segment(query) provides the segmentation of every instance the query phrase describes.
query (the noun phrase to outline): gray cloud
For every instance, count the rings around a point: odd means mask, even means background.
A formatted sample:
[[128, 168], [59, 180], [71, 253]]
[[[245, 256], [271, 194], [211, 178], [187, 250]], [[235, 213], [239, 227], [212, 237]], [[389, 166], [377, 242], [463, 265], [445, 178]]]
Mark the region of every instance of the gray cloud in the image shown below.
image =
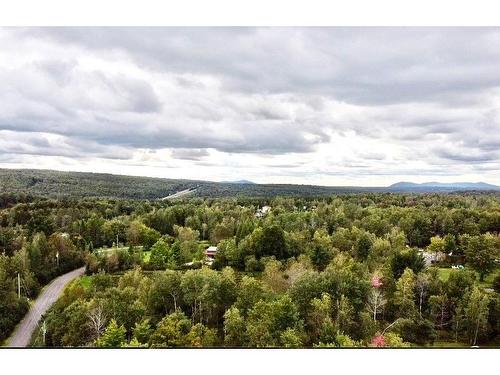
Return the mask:
[[[23, 155], [59, 156], [75, 160], [97, 158], [137, 163], [138, 154], [168, 149], [174, 161], [228, 167], [230, 158], [248, 157], [279, 175], [282, 169], [297, 175], [353, 175], [352, 171], [359, 171], [359, 175], [438, 174], [444, 168], [459, 174], [498, 171], [500, 135], [500, 28], [5, 28], [0, 30], [0, 153], [2, 162], [19, 162]], [[207, 149], [229, 155], [215, 162]], [[325, 163], [336, 166], [332, 172], [322, 164], [316, 172], [314, 165]], [[271, 163], [264, 160], [272, 157], [281, 158]]]
[[445, 150], [439, 150], [435, 153], [440, 157], [456, 161], [464, 162], [469, 163], [478, 163], [497, 160], [499, 160], [498, 153], [483, 152], [473, 152], [469, 151], [465, 153], [449, 150], [443, 149]]
[[172, 157], [176, 159], [191, 160], [197, 161], [209, 155], [208, 151], [205, 149], [174, 149], [172, 152]]
[[0, 154], [7, 155], [19, 155], [60, 156], [79, 159], [86, 158], [123, 159], [122, 160], [129, 159], [132, 155], [131, 150], [114, 146], [105, 146], [85, 140], [81, 140], [77, 138], [55, 137], [42, 133], [27, 133], [0, 130]]
[[145, 64], [152, 69], [215, 75], [221, 78], [230, 90], [260, 92], [320, 92], [334, 95], [342, 100], [360, 103], [382, 103], [439, 100], [450, 94], [469, 92], [498, 86], [500, 82], [497, 68], [500, 57], [500, 31], [494, 28], [376, 28], [130, 28], [48, 28], [19, 30], [20, 34], [37, 38], [44, 37], [62, 43], [68, 43], [103, 52], [121, 50], [141, 64]]

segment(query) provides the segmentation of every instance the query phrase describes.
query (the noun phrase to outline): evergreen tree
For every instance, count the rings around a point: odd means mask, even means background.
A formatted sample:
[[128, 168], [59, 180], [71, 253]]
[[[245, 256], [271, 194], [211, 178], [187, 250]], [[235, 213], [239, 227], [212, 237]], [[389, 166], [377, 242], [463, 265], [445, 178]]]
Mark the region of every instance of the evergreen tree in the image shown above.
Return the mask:
[[120, 347], [125, 341], [125, 336], [126, 330], [123, 325], [119, 326], [113, 318], [102, 335], [97, 342], [97, 347]]

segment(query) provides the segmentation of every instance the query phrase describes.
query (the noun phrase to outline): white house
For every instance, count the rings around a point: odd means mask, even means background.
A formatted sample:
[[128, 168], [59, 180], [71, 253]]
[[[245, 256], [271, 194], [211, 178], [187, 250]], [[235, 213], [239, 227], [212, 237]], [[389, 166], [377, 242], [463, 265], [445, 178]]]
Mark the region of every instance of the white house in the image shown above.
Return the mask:
[[270, 212], [271, 208], [270, 206], [264, 206], [261, 208], [257, 209], [257, 211], [255, 215], [257, 217], [262, 217], [266, 215], [266, 214]]
[[206, 249], [205, 250], [205, 254], [206, 258], [211, 259], [209, 260], [214, 260], [217, 252], [217, 247], [215, 246], [210, 246]]

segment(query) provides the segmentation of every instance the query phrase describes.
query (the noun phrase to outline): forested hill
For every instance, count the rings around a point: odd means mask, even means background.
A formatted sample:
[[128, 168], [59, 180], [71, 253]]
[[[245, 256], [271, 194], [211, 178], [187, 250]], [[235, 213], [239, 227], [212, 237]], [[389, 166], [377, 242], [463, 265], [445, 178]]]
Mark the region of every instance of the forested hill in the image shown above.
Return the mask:
[[0, 193], [24, 193], [38, 196], [59, 197], [104, 197], [134, 199], [159, 199], [190, 189], [190, 193], [181, 196], [216, 197], [246, 196], [253, 197], [267, 197], [279, 195], [286, 196], [319, 196], [337, 193], [380, 191], [380, 188], [332, 187], [305, 185], [275, 184], [255, 184], [232, 182], [217, 182], [143, 177], [90, 173], [19, 169], [0, 169]]
[[500, 187], [481, 183], [442, 184], [436, 183], [417, 184], [409, 183], [399, 183], [386, 187], [333, 187], [309, 185], [275, 184], [255, 184], [245, 180], [232, 182], [217, 182], [129, 176], [106, 174], [19, 169], [0, 169], [0, 193], [24, 193], [36, 196], [59, 197], [97, 197], [135, 199], [161, 199], [172, 195], [176, 197], [235, 197], [239, 196], [256, 197], [289, 196], [324, 196], [334, 194], [365, 192], [447, 192], [473, 190], [493, 190], [500, 191]]
[[44, 170], [12, 169], [0, 169], [0, 191], [8, 193], [25, 193], [39, 196], [60, 197], [68, 196], [75, 197], [103, 197], [148, 199], [164, 197], [177, 191], [187, 189], [197, 184], [192, 181], [127, 176], [104, 174], [73, 172], [65, 172]]

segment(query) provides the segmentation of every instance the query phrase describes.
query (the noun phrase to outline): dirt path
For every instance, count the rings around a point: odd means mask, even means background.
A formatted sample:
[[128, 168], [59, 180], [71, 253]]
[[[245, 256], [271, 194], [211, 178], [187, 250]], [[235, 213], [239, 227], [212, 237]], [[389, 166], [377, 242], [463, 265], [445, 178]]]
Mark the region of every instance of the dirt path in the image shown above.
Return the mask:
[[12, 335], [7, 341], [6, 347], [25, 347], [29, 345], [33, 333], [42, 315], [55, 303], [62, 293], [65, 287], [73, 280], [84, 273], [85, 268], [83, 267], [58, 277], [45, 287], [32, 306], [27, 314], [19, 324]]

